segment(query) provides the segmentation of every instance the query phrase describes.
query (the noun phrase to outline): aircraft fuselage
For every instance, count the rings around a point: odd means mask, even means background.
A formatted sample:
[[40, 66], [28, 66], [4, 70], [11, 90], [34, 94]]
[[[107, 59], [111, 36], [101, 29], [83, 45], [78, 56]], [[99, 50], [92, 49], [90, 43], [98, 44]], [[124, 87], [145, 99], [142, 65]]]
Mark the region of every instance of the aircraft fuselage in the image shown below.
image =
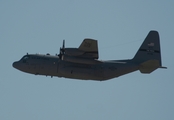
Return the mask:
[[33, 74], [38, 75], [54, 76], [61, 77], [78, 79], [91, 80], [105, 80], [120, 76], [121, 75], [138, 70], [138, 66], [135, 64], [129, 63], [129, 60], [125, 61], [101, 61], [97, 64], [88, 64], [76, 63], [60, 60], [58, 56], [47, 55], [33, 54], [28, 54], [30, 55], [25, 55], [22, 59], [18, 61], [13, 63], [13, 67], [14, 67], [19, 70], [24, 72]]

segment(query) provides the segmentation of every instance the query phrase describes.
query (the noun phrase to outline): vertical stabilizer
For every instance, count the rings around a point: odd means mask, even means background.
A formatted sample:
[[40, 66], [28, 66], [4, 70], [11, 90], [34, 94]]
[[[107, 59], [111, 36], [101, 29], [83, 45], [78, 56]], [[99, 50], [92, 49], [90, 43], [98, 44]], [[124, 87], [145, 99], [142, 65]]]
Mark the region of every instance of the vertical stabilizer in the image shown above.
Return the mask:
[[[150, 31], [146, 38], [145, 39], [141, 46], [132, 60], [137, 63], [141, 65], [139, 66], [142, 66], [140, 70], [141, 72], [146, 73], [146, 72], [149, 73], [158, 68], [162, 66], [161, 61], [161, 55], [160, 44], [159, 35], [157, 31]], [[152, 70], [147, 71], [151, 68]], [[144, 69], [148, 69], [146, 70]]]
[[161, 65], [161, 55], [160, 46], [159, 35], [157, 31], [150, 31], [148, 35], [147, 36], [139, 49], [133, 59], [134, 60], [141, 63], [149, 60], [158, 60], [160, 65]]

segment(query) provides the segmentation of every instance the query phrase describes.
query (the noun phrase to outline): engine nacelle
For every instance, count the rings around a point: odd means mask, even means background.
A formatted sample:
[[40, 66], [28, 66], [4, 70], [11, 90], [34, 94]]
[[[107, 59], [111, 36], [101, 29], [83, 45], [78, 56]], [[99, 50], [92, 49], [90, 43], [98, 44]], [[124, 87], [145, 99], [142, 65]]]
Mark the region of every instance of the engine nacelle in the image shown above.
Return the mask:
[[80, 50], [77, 48], [65, 48], [65, 54], [69, 56], [78, 56], [84, 54], [84, 51]]
[[64, 55], [62, 56], [62, 60], [70, 62], [78, 63], [87, 64], [93, 64], [102, 63], [100, 61], [93, 59], [89, 59], [77, 57], [70, 56]]

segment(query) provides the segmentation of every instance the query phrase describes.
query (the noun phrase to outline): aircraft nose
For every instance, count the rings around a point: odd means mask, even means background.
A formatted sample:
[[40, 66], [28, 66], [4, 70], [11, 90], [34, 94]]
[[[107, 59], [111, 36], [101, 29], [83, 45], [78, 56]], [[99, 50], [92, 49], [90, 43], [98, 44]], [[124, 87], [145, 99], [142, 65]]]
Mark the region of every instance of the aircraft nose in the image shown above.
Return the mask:
[[18, 62], [13, 62], [12, 66], [15, 68], [17, 68], [17, 66]]

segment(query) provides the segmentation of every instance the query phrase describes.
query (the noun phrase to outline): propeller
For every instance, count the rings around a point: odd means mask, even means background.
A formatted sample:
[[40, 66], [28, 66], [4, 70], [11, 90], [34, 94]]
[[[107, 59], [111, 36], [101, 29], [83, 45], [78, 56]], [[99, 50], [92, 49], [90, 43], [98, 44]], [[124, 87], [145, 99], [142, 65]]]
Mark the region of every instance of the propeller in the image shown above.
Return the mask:
[[60, 55], [58, 55], [61, 60], [62, 58], [62, 57], [65, 53], [65, 40], [63, 40], [63, 42], [62, 49], [60, 46], [59, 54]]
[[65, 40], [63, 40], [63, 44], [61, 50], [62, 54], [65, 54]]

